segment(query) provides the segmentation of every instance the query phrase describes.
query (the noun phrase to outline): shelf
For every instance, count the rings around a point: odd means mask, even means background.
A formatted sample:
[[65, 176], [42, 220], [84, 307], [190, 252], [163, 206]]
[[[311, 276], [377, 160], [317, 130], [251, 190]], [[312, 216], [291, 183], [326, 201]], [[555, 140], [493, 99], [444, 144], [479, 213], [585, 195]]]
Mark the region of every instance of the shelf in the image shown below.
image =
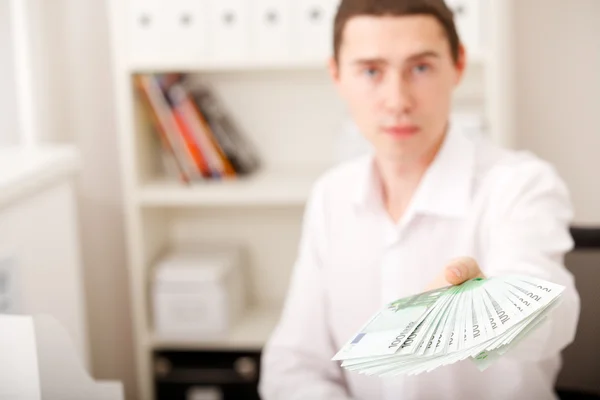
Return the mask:
[[149, 348], [156, 350], [260, 350], [269, 338], [279, 319], [281, 309], [271, 308], [257, 308], [248, 310], [243, 318], [237, 326], [235, 326], [229, 334], [213, 340], [190, 340], [164, 339], [160, 338], [155, 335], [150, 338]]
[[132, 73], [166, 73], [175, 71], [183, 73], [192, 73], [237, 72], [260, 71], [296, 71], [300, 70], [313, 71], [326, 71], [328, 60], [325, 58], [321, 60], [291, 61], [279, 60], [281, 61], [257, 61], [253, 60], [224, 62], [208, 62], [201, 60], [197, 62], [172, 62], [167, 59], [160, 63], [156, 62], [147, 63], [143, 62], [131, 62], [128, 69]]
[[[131, 73], [167, 73], [175, 71], [182, 73], [214, 73], [229, 72], [233, 73], [267, 71], [327, 71], [328, 58], [324, 58], [317, 60], [292, 60], [288, 61], [284, 60], [262, 61], [253, 60], [222, 62], [208, 62], [201, 60], [197, 62], [173, 62], [167, 59], [160, 62], [131, 62], [128, 68]], [[488, 57], [486, 53], [482, 51], [480, 52], [468, 53], [468, 64], [472, 67], [484, 67], [488, 61]]]
[[314, 169], [306, 170], [272, 170], [266, 169], [250, 176], [224, 181], [212, 181], [198, 182], [188, 185], [176, 181], [163, 179], [144, 184], [139, 191], [138, 198], [141, 205], [146, 206], [167, 207], [190, 206], [249, 206], [304, 205], [314, 182], [323, 170]]

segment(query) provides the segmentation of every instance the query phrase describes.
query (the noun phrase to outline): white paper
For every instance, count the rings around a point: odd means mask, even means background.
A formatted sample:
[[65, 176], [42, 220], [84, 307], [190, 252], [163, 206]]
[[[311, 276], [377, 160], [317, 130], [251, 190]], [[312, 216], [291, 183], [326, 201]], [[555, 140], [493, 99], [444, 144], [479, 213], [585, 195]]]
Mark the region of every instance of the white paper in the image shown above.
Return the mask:
[[21, 400], [41, 400], [39, 374], [36, 342], [33, 321], [31, 317], [23, 316], [0, 315], [0, 399]]

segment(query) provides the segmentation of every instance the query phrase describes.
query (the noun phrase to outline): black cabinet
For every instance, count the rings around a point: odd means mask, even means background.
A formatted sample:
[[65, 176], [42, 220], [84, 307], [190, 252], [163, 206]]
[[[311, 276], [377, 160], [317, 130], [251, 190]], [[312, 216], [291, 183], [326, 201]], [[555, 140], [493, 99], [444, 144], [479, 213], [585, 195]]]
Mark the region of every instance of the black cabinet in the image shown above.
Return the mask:
[[577, 289], [579, 294], [581, 307], [576, 337], [574, 341], [563, 352], [562, 368], [557, 378], [557, 386], [559, 390], [560, 399], [582, 399], [600, 399], [600, 361], [597, 341], [600, 330], [600, 314], [597, 309], [600, 302], [600, 227], [573, 227], [571, 231], [575, 244], [574, 250], [565, 256], [565, 265], [574, 276]]
[[260, 367], [260, 351], [155, 351], [153, 355], [155, 391], [157, 400], [259, 400], [258, 386]]

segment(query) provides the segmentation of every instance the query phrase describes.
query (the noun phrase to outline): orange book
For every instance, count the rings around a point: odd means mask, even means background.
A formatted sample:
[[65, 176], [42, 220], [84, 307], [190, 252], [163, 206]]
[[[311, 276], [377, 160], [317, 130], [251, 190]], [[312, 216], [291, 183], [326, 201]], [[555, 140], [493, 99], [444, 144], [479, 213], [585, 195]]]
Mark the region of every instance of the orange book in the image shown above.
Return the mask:
[[194, 159], [193, 150], [190, 146], [179, 127], [175, 115], [173, 108], [173, 102], [169, 97], [165, 91], [168, 90], [165, 86], [166, 83], [162, 75], [152, 75], [147, 78], [150, 97], [157, 111], [157, 115], [166, 129], [167, 134], [174, 145], [174, 150], [184, 169], [191, 180], [204, 179], [202, 173]]
[[225, 154], [218, 142], [204, 116], [199, 108], [195, 102], [194, 103], [188, 95], [187, 99], [193, 108], [199, 119], [204, 133], [208, 138], [211, 144], [215, 150], [218, 156], [222, 163], [223, 167], [223, 172], [224, 176], [229, 177], [235, 177], [236, 173], [230, 161]]
[[174, 106], [173, 113], [177, 124], [190, 153], [198, 169], [204, 178], [211, 178], [213, 174], [212, 175], [211, 169], [203, 155], [197, 143], [184, 118], [181, 111], [178, 106]]
[[172, 143], [172, 139], [167, 132], [167, 128], [162, 123], [158, 115], [158, 111], [154, 108], [150, 93], [149, 92], [147, 86], [147, 82], [144, 81], [144, 77], [138, 75], [133, 78], [135, 88], [144, 100], [145, 107], [154, 127], [158, 131], [161, 142], [163, 146], [172, 157], [176, 164], [180, 173], [180, 177], [183, 182], [189, 183], [191, 178], [187, 173], [181, 161], [177, 156], [175, 149], [176, 145]]
[[203, 116], [187, 91], [184, 86], [179, 83], [173, 83], [169, 90], [169, 94], [174, 103], [178, 105], [184, 120], [194, 138], [213, 174], [219, 177], [236, 177], [236, 172], [232, 165], [220, 147]]

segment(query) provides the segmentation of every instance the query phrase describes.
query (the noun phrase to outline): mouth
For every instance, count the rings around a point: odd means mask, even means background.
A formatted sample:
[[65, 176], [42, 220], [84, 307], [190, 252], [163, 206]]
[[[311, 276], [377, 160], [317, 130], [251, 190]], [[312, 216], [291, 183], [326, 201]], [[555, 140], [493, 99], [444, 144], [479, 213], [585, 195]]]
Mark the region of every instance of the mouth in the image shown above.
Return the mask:
[[419, 132], [420, 128], [414, 125], [397, 125], [395, 126], [391, 126], [382, 128], [383, 132], [391, 136], [401, 138], [409, 137], [413, 136]]

